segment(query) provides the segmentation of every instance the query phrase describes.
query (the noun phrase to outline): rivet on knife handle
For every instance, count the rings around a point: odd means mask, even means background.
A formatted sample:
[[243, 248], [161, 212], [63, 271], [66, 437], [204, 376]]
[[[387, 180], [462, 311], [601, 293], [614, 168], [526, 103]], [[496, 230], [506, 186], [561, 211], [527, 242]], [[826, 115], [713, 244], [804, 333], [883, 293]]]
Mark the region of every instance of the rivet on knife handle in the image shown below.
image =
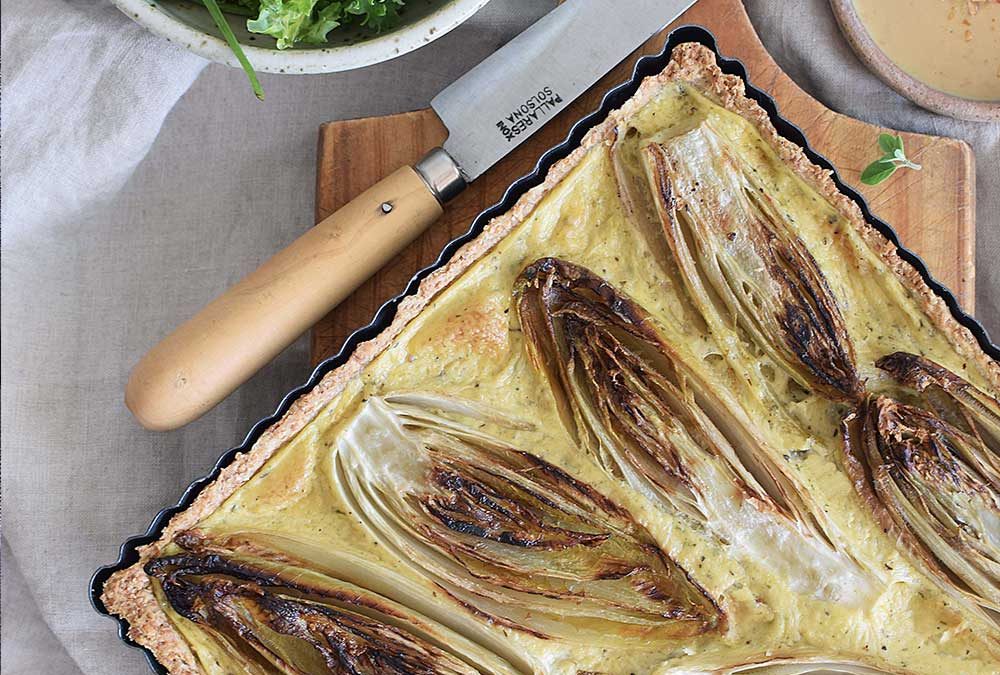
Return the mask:
[[459, 192], [466, 184], [456, 165], [444, 151], [436, 148], [413, 168], [404, 166], [335, 212], [211, 303], [149, 351], [132, 370], [126, 389], [125, 403], [145, 428], [161, 431], [175, 429], [200, 417], [242, 384], [404, 248], [442, 214], [442, 203]]

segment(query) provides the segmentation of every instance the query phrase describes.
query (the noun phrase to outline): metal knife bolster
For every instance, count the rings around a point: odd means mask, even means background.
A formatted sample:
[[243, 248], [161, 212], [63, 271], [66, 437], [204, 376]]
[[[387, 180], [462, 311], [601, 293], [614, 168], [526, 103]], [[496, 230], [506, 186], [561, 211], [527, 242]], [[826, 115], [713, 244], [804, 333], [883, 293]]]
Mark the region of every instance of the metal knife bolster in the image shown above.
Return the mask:
[[442, 147], [436, 147], [430, 151], [420, 160], [413, 167], [416, 172], [441, 205], [452, 199], [464, 190], [468, 184], [457, 162]]

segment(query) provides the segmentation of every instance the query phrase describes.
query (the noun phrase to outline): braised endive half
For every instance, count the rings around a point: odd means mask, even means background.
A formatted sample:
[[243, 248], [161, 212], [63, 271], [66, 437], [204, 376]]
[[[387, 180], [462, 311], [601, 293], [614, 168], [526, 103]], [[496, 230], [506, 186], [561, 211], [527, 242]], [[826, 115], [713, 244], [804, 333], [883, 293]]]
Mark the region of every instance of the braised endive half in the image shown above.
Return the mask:
[[835, 400], [858, 400], [863, 390], [856, 371], [854, 348], [836, 300], [816, 260], [796, 233], [791, 216], [783, 212], [762, 184], [754, 166], [732, 151], [708, 120], [663, 143], [653, 142], [643, 148], [647, 176], [667, 241], [692, 300], [713, 332], [721, 337], [740, 327], [759, 351], [767, 354], [801, 386]]
[[356, 581], [373, 581], [381, 577], [381, 586], [392, 586], [384, 571], [358, 560], [343, 559], [331, 569], [300, 560], [287, 551], [262, 546], [279, 541], [292, 550], [297, 546], [292, 541], [260, 535], [241, 536], [237, 545], [230, 539], [219, 543], [193, 532], [182, 532], [174, 539], [181, 552], [148, 562], [145, 570], [157, 582], [164, 601], [183, 618], [193, 622], [214, 640], [217, 648], [202, 664], [207, 672], [294, 675], [350, 674], [359, 675], [442, 673], [447, 675], [510, 674], [517, 672], [508, 662], [421, 614], [378, 593], [338, 577], [337, 568], [348, 571]]
[[897, 353], [880, 360], [878, 365], [900, 381], [925, 395], [919, 405], [911, 405], [886, 396], [871, 396], [845, 421], [846, 466], [860, 495], [877, 517], [903, 541], [913, 560], [953, 596], [1000, 612], [1000, 460], [996, 434], [998, 402], [955, 374], [930, 361], [911, 354]]
[[[547, 378], [572, 434], [608, 471], [665, 508], [696, 520], [727, 541], [734, 553], [760, 561], [789, 582], [794, 590], [837, 602], [857, 603], [871, 591], [870, 583], [854, 561], [811, 530], [809, 495], [800, 493], [759, 438], [738, 422], [742, 418], [693, 373], [659, 335], [650, 316], [638, 305], [589, 270], [558, 259], [547, 258], [529, 265], [521, 274], [516, 289], [518, 317], [534, 362]], [[733, 441], [715, 425], [707, 409], [722, 419]]]
[[337, 442], [335, 480], [349, 505], [380, 542], [448, 592], [466, 608], [495, 623], [538, 636], [620, 646], [630, 639], [678, 638], [723, 629], [727, 619], [720, 608], [620, 505], [553, 465], [478, 428], [488, 422], [511, 428], [519, 423], [497, 417], [469, 403], [430, 395], [406, 394], [369, 398]]
[[961, 377], [927, 358], [904, 352], [896, 352], [880, 359], [876, 365], [889, 374], [898, 382], [920, 393], [927, 405], [952, 424], [975, 436], [984, 447], [984, 458], [990, 462], [994, 472], [1000, 471], [1000, 401], [979, 389]]

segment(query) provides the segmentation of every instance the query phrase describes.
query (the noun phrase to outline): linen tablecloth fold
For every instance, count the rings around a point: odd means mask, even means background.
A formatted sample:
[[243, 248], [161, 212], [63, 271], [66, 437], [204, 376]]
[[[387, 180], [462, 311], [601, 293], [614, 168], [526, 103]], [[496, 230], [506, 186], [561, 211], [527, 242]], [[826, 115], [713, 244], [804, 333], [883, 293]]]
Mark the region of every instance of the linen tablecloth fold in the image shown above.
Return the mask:
[[2, 49], [3, 108], [2, 165], [3, 185], [2, 216], [4, 226], [20, 230], [42, 226], [78, 212], [93, 202], [114, 196], [149, 150], [167, 114], [205, 66], [205, 60], [148, 33], [107, 2], [55, 0], [33, 0], [27, 3], [9, 0], [2, 3]]

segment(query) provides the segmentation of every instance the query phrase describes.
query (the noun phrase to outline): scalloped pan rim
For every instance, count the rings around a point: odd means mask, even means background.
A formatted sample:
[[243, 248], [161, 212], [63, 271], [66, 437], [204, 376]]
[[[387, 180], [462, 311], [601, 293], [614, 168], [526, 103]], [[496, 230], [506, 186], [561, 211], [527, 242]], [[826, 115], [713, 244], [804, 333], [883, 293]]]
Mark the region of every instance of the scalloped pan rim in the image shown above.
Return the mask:
[[812, 149], [800, 128], [780, 116], [774, 99], [752, 85], [743, 62], [720, 55], [713, 33], [701, 26], [685, 25], [671, 31], [661, 52], [638, 59], [630, 79], [608, 91], [597, 109], [574, 124], [563, 142], [547, 150], [539, 159], [531, 172], [519, 178], [508, 187], [500, 201], [477, 215], [468, 231], [446, 244], [434, 263], [417, 272], [410, 280], [402, 293], [384, 303], [377, 311], [371, 322], [350, 335], [337, 354], [318, 364], [306, 382], [285, 395], [273, 413], [255, 423], [241, 444], [223, 453], [209, 473], [193, 481], [175, 504], [160, 511], [143, 534], [129, 538], [121, 544], [117, 560], [96, 570], [89, 583], [88, 592], [94, 610], [118, 623], [118, 636], [126, 645], [143, 651], [152, 672], [165, 675], [166, 671], [149, 650], [129, 639], [127, 621], [110, 614], [100, 598], [103, 586], [111, 575], [132, 565], [139, 560], [138, 548], [159, 539], [163, 529], [174, 515], [188, 508], [200, 492], [218, 477], [221, 471], [232, 462], [239, 453], [247, 452], [267, 429], [280, 420], [296, 400], [313, 389], [327, 374], [345, 363], [359, 344], [372, 339], [390, 325], [402, 300], [416, 292], [422, 280], [449, 262], [461, 247], [477, 237], [492, 219], [505, 213], [530, 189], [542, 183], [550, 167], [578, 147], [589, 130], [601, 122], [634, 94], [645, 77], [656, 74], [665, 68], [674, 47], [683, 42], [697, 42], [707, 47], [715, 54], [717, 64], [724, 73], [738, 76], [746, 86], [746, 96], [761, 106], [780, 135], [802, 148], [807, 158], [821, 168], [832, 171], [832, 179], [839, 190], [858, 205], [865, 220], [893, 245], [901, 259], [913, 267], [932, 292], [944, 301], [954, 319], [971, 332], [981, 349], [992, 358], [1000, 360], [1000, 348], [992, 342], [984, 326], [961, 309], [953, 293], [932, 276], [921, 258], [902, 245], [896, 232], [888, 224], [872, 215], [866, 202], [858, 193], [843, 182], [830, 162]]

